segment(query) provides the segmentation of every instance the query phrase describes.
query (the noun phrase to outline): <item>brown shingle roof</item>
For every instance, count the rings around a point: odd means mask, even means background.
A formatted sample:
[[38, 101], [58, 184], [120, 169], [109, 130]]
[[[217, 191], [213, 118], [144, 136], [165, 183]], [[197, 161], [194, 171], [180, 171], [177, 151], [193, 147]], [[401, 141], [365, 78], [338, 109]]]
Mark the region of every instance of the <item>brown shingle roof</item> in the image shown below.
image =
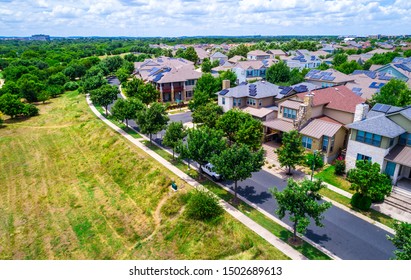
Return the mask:
[[[313, 106], [325, 105], [325, 108], [333, 109], [337, 110], [351, 113], [355, 113], [355, 109], [356, 105], [365, 102], [365, 99], [361, 98], [348, 88], [345, 86], [337, 86], [315, 90], [310, 92], [314, 95], [313, 100]], [[298, 98], [303, 100], [306, 93], [297, 94]]]

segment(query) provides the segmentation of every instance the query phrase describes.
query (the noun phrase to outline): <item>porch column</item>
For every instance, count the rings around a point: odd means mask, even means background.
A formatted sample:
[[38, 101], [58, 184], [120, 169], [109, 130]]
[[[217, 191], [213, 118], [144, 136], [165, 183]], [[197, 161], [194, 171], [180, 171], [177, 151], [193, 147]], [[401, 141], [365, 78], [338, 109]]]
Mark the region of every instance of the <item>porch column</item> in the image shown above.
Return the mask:
[[400, 169], [401, 165], [400, 164], [396, 164], [396, 165], [393, 178], [392, 181], [393, 185], [396, 185], [398, 180], [399, 175], [401, 174], [399, 174], [401, 167]]
[[174, 102], [174, 87], [172, 82], [171, 85], [171, 102]]
[[159, 89], [160, 93], [160, 98], [161, 102], [164, 102], [163, 95], [163, 87], [161, 83], [160, 85], [160, 91]]

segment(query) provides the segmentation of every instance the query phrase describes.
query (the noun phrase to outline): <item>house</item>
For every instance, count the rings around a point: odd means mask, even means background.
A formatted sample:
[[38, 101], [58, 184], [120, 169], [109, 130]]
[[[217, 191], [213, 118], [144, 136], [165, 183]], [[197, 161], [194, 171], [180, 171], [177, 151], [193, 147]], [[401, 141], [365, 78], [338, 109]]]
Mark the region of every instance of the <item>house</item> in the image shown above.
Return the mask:
[[236, 73], [237, 77], [237, 82], [238, 84], [252, 80], [258, 80], [265, 79], [266, 75], [266, 70], [272, 65], [279, 62], [277, 61], [279, 60], [268, 59], [261, 61], [257, 60], [245, 61], [239, 61], [233, 66], [232, 71]]
[[202, 64], [202, 63], [205, 58], [209, 58], [210, 55], [209, 54], [205, 49], [197, 47], [194, 48], [194, 49], [199, 59], [197, 62], [197, 64]]
[[329, 69], [324, 71], [318, 70], [311, 70], [306, 74], [305, 79], [306, 81], [314, 84], [322, 88], [335, 86], [338, 85], [344, 85], [349, 82], [353, 82], [354, 81], [354, 77], [345, 74], [338, 71], [334, 69]]
[[[364, 70], [356, 70], [349, 76], [353, 76], [355, 80], [346, 84], [346, 86], [358, 95], [367, 100], [371, 99], [373, 95], [380, 91], [381, 88], [388, 82], [387, 77], [381, 74], [381, 75], [374, 71]], [[380, 76], [383, 78], [381, 80]]]
[[143, 81], [151, 83], [160, 91], [160, 102], [171, 102], [186, 101], [191, 99], [193, 95], [193, 91], [197, 80], [201, 77], [201, 73], [195, 70], [194, 63], [190, 61], [180, 58], [171, 58], [162, 56], [154, 59], [147, 59], [143, 62], [135, 62], [136, 77], [141, 78]]
[[324, 155], [324, 161], [330, 163], [337, 157], [346, 146], [347, 140], [347, 130], [345, 125], [353, 122], [357, 105], [366, 101], [344, 86], [331, 87], [313, 90], [308, 93], [298, 93], [287, 99], [278, 103], [278, 115], [276, 119], [263, 122], [265, 129], [266, 140], [280, 138], [283, 132], [288, 132], [292, 130], [298, 130], [302, 136], [303, 146], [308, 150], [315, 150], [322, 151]]
[[336, 47], [335, 49], [334, 45], [330, 44], [324, 44], [322, 48], [320, 49], [325, 52], [327, 53], [325, 54], [332, 54], [336, 52]]
[[349, 55], [347, 58], [348, 62], [353, 61], [357, 62], [358, 64], [362, 65], [373, 56], [369, 54], [356, 54], [354, 55]]
[[266, 59], [270, 59], [270, 54], [267, 53], [263, 51], [259, 50], [255, 50], [247, 53], [247, 60], [259, 60], [261, 61]]
[[228, 63], [229, 62], [233, 64], [234, 64], [240, 61], [245, 61], [246, 59], [245, 57], [238, 55], [233, 56], [232, 58], [228, 59]]
[[386, 79], [387, 81], [393, 78], [401, 80], [407, 83], [410, 88], [411, 86], [411, 62], [410, 62], [406, 59], [394, 58], [393, 62], [389, 64], [378, 67], [373, 68], [376, 73], [380, 76], [380, 79]]
[[213, 53], [210, 57], [210, 61], [212, 62], [216, 61], [216, 60], [220, 62], [220, 65], [222, 61], [223, 63], [228, 60], [228, 57], [224, 54], [220, 52], [216, 51], [218, 52]]
[[305, 50], [297, 50], [294, 56], [286, 57], [282, 57], [281, 59], [285, 61], [288, 67], [291, 69], [298, 68], [296, 69], [303, 70], [304, 68], [308, 68], [310, 69], [319, 67], [322, 62], [317, 56], [311, 54], [309, 51]]
[[282, 59], [282, 57], [286, 57], [288, 55], [285, 52], [280, 49], [275, 49], [271, 50], [268, 50], [267, 53], [271, 55], [271, 58], [276, 59], [274, 58], [278, 58]]
[[363, 112], [362, 117], [347, 126], [351, 131], [348, 144], [346, 156], [346, 166], [347, 170], [354, 168], [357, 160], [369, 160], [378, 163], [381, 167], [381, 171], [389, 175], [392, 179], [394, 185], [398, 183], [400, 179], [411, 180], [411, 106], [402, 108], [383, 104], [376, 104], [367, 114], [367, 109]]

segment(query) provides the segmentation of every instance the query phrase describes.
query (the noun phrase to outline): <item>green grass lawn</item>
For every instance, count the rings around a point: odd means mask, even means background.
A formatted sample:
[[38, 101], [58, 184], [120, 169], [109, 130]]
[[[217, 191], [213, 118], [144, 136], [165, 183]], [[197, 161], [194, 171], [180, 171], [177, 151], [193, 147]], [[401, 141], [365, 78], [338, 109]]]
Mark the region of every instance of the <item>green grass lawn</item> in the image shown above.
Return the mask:
[[[288, 239], [292, 236], [292, 232], [287, 230], [255, 209], [243, 202], [239, 203], [241, 204], [234, 206], [243, 213], [278, 237], [288, 243]], [[202, 178], [200, 179], [197, 171], [192, 169], [188, 170], [187, 165], [179, 160], [174, 160], [173, 164], [190, 176], [200, 181], [202, 185], [222, 199], [228, 202], [232, 202], [233, 195], [212, 181], [207, 179]], [[328, 256], [305, 241], [302, 246], [292, 246], [298, 251], [308, 258], [314, 260], [321, 260], [330, 259]], [[148, 141], [141, 141], [162, 157], [169, 161], [172, 161], [172, 157], [169, 153]]]
[[335, 174], [335, 166], [331, 165], [320, 172], [314, 175], [314, 177], [341, 189], [350, 193], [355, 193], [354, 191], [350, 189], [351, 184], [344, 178]]
[[40, 115], [26, 120], [5, 120], [5, 125], [0, 131], [0, 259], [235, 259], [289, 259], [284, 254], [227, 214], [212, 222], [202, 222], [188, 219], [185, 214], [185, 202], [182, 198], [192, 188], [183, 186], [177, 193], [171, 190], [170, 185], [173, 180], [182, 187], [185, 183], [140, 149], [108, 127], [92, 113], [83, 96], [70, 92], [39, 106]]

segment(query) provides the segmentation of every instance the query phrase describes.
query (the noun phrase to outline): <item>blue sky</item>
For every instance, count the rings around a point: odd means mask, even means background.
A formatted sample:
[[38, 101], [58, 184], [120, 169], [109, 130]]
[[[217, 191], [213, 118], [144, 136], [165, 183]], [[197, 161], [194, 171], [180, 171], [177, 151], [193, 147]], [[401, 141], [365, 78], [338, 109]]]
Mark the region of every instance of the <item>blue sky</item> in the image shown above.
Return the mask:
[[47, 34], [55, 36], [176, 36], [215, 35], [362, 35], [377, 34], [400, 35], [411, 33], [411, 0], [390, 0], [380, 1], [358, 0], [273, 0], [164, 0], [67, 0], [63, 1], [51, 0], [0, 0], [0, 36], [29, 36], [33, 34]]

